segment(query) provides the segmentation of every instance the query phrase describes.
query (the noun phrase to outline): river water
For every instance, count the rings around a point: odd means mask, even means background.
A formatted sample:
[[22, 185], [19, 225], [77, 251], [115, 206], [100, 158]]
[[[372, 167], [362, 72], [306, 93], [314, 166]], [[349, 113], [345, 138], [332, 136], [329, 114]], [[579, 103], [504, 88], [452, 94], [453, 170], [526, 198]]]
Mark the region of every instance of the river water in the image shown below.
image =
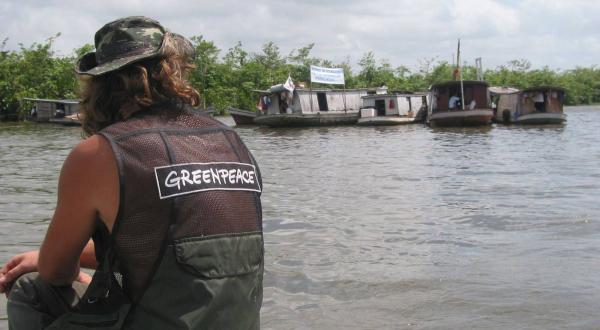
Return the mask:
[[[258, 160], [264, 177], [263, 201], [266, 260], [262, 329], [600, 329], [600, 202], [600, 107], [569, 107], [567, 125], [542, 127], [494, 126], [490, 128], [433, 129], [420, 125], [388, 127], [335, 127], [298, 129], [236, 128]], [[15, 253], [38, 247], [55, 205], [56, 182], [61, 162], [80, 137], [79, 129], [48, 125], [1, 123], [0, 134], [0, 263]], [[0, 300], [0, 315], [6, 316], [4, 296]], [[7, 328], [6, 321], [0, 321], [0, 329]], [[230, 117], [221, 119], [232, 125]]]

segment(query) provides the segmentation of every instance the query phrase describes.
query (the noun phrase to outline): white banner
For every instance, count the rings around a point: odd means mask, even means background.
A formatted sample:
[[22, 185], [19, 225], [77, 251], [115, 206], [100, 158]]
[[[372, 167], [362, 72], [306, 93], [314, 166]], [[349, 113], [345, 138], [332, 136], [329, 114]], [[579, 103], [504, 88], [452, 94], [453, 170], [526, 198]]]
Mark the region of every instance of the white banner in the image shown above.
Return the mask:
[[341, 85], [345, 85], [344, 73], [343, 68], [326, 68], [314, 66], [310, 65], [311, 78], [311, 82], [320, 83]]

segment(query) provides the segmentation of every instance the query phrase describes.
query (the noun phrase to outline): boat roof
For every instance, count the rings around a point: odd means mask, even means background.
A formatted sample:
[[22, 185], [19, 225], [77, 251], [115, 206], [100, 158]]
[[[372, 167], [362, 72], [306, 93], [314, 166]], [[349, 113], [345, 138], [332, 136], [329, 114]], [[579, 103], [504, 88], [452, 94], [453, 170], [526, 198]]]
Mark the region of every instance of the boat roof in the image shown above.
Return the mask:
[[[456, 81], [452, 80], [453, 81], [447, 81], [439, 83], [433, 84], [431, 87], [431, 89], [435, 88], [448, 87], [459, 85], [460, 85], [461, 81], [457, 80]], [[462, 81], [463, 85], [481, 85], [487, 87], [490, 85], [487, 82], [483, 81], [468, 80], [464, 80], [465, 81]]]
[[[315, 88], [304, 88], [298, 87], [293, 90], [303, 92], [342, 92], [365, 91], [382, 91], [386, 89], [379, 87], [365, 88], [340, 89]], [[284, 91], [288, 90], [281, 85], [276, 85], [267, 90], [251, 90], [255, 92], [262, 94], [270, 94]]]
[[386, 90], [385, 88], [377, 87], [372, 87], [368, 88], [362, 88], [342, 89], [336, 89], [316, 88], [311, 88], [313, 89], [307, 88], [296, 88], [296, 90], [300, 91], [304, 91], [308, 92], [312, 90], [313, 91], [325, 92], [329, 91], [336, 92], [340, 92], [347, 91], [345, 92], [352, 91], [375, 91], [382, 90], [380, 91]]
[[556, 86], [544, 85], [545, 86], [540, 86], [530, 87], [523, 90], [523, 92], [539, 91], [546, 90], [555, 90], [563, 92], [567, 91], [564, 88]]
[[376, 98], [389, 97], [387, 98], [394, 97], [421, 97], [429, 95], [427, 94], [429, 93], [425, 93], [419, 92], [421, 93], [396, 93], [386, 94], [382, 94], [366, 95], [361, 97], [364, 99]]
[[271, 86], [269, 89], [270, 92], [279, 92], [288, 91], [288, 89], [283, 86], [285, 85], [281, 84], [276, 84], [278, 85]]
[[520, 90], [516, 88], [503, 86], [491, 86], [493, 87], [489, 87], [489, 89], [490, 93], [495, 94], [503, 95], [504, 94], [509, 94], [518, 93]]
[[79, 104], [80, 102], [79, 100], [71, 99], [51, 99], [31, 98], [24, 98], [22, 99], [26, 101], [41, 102], [55, 103], [72, 104]]

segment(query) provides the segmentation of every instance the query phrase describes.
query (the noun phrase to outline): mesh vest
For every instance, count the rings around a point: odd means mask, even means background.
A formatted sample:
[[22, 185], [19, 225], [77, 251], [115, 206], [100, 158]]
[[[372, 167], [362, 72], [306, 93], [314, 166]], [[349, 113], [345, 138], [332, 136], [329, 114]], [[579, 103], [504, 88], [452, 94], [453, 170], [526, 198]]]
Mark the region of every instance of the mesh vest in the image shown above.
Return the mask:
[[123, 277], [123, 288], [133, 303], [124, 328], [141, 329], [190, 329], [219, 328], [228, 329], [259, 328], [259, 313], [262, 302], [263, 246], [260, 195], [262, 184], [259, 170], [251, 154], [233, 130], [208, 116], [175, 107], [167, 109], [151, 110], [142, 115], [111, 125], [100, 132], [110, 143], [117, 161], [120, 183], [120, 205], [112, 236], [118, 260], [117, 266]]

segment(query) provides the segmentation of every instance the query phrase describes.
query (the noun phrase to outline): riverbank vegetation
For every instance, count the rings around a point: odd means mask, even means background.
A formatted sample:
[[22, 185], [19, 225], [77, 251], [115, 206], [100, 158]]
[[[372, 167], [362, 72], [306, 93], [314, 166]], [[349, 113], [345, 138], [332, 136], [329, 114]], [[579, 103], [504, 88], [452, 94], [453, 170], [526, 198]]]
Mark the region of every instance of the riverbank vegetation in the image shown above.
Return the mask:
[[[245, 109], [255, 109], [257, 96], [254, 90], [264, 90], [275, 84], [283, 83], [290, 74], [296, 83], [303, 83], [307, 87], [310, 80], [309, 65], [344, 68], [347, 88], [371, 87], [385, 85], [392, 91], [425, 91], [431, 84], [451, 79], [453, 67], [450, 63], [433, 58], [420, 59], [418, 69], [412, 70], [403, 65], [395, 66], [385, 59], [378, 59], [373, 51], [366, 52], [354, 66], [348, 59], [340, 63], [312, 56], [313, 43], [296, 49], [285, 55], [274, 42], [265, 43], [259, 52], [250, 52], [239, 42], [226, 51], [220, 49], [211, 41], [198, 36], [191, 38], [196, 49], [195, 68], [190, 79], [201, 94], [203, 107], [211, 106], [222, 112], [230, 106]], [[30, 105], [22, 101], [24, 97], [59, 99], [77, 98], [77, 82], [73, 69], [74, 64], [81, 55], [93, 49], [90, 44], [74, 50], [69, 56], [57, 56], [51, 47], [60, 33], [43, 43], [36, 43], [28, 47], [21, 45], [19, 50], [5, 50], [7, 38], [0, 45], [0, 109], [4, 113], [17, 114], [22, 118]], [[532, 69], [530, 61], [518, 58], [496, 68], [483, 71], [484, 79], [493, 85], [523, 88], [542, 85], [555, 85], [567, 89], [566, 105], [574, 105], [600, 103], [600, 69], [596, 67], [578, 67], [567, 70], [552, 70], [547, 67]], [[463, 79], [467, 80], [476, 78], [476, 67], [466, 65], [462, 69]]]

